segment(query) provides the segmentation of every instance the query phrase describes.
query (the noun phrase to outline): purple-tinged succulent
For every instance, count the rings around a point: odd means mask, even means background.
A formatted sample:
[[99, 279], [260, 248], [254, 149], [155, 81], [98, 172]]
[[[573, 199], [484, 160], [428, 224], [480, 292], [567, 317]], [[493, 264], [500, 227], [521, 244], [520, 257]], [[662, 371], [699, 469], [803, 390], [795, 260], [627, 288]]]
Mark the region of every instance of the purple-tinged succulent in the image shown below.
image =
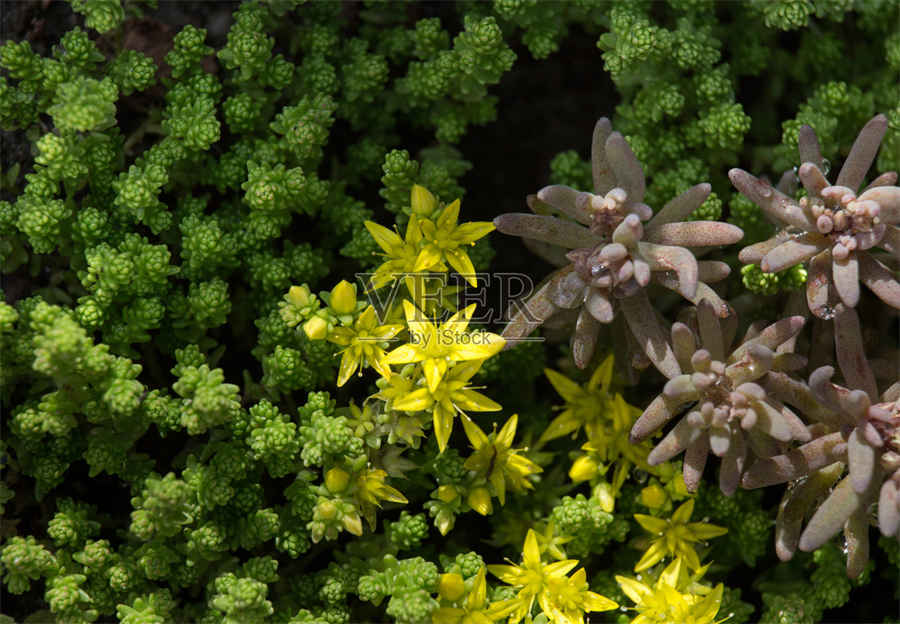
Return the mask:
[[671, 376], [660, 395], [648, 406], [631, 430], [631, 442], [638, 442], [648, 437], [690, 404], [689, 410], [649, 454], [648, 463], [657, 465], [685, 451], [683, 466], [684, 480], [689, 490], [696, 490], [710, 452], [722, 459], [719, 482], [721, 490], [729, 496], [736, 490], [748, 461], [753, 455], [767, 457], [783, 451], [786, 444], [792, 441], [806, 442], [811, 438], [807, 427], [780, 398], [791, 399], [791, 392], [769, 391], [768, 377], [774, 373], [791, 370], [805, 364], [802, 358], [780, 348], [802, 329], [805, 320], [801, 315], [783, 319], [761, 330], [752, 327], [743, 341], [733, 350], [727, 349], [733, 338], [736, 320], [733, 316], [722, 323], [707, 300], [697, 306], [695, 330], [677, 321], [672, 327], [672, 341], [679, 368], [678, 374]]
[[620, 132], [613, 132], [609, 120], [603, 117], [595, 126], [592, 143], [593, 194], [560, 185], [547, 186], [528, 199], [529, 207], [536, 213], [551, 207], [569, 219], [545, 214], [509, 213], [498, 216], [493, 222], [500, 232], [523, 237], [534, 251], [562, 267], [518, 310], [502, 335], [510, 346], [554, 316], [567, 310], [578, 310], [573, 342], [573, 357], [581, 369], [590, 362], [601, 324], [610, 323], [621, 309], [633, 335], [650, 360], [667, 377], [677, 373], [677, 364], [663, 327], [643, 288], [653, 282], [675, 291], [695, 304], [704, 299], [711, 300], [722, 317], [731, 311], [727, 304], [706, 284], [724, 279], [731, 269], [721, 261], [697, 261], [689, 247], [705, 247], [732, 244], [743, 238], [742, 230], [730, 224], [710, 221], [681, 222], [704, 202], [711, 190], [710, 184], [697, 184], [666, 204], [654, 217], [652, 209], [643, 202], [646, 181], [640, 164]]
[[887, 129], [887, 117], [878, 114], [864, 126], [853, 145], [834, 184], [830, 184], [823, 173], [823, 161], [817, 137], [809, 125], [801, 128], [798, 141], [801, 164], [797, 173], [807, 193], [805, 197], [796, 200], [740, 169], [732, 169], [728, 174], [735, 187], [756, 204], [781, 228], [771, 239], [744, 248], [739, 255], [741, 262], [756, 264], [765, 272], [777, 272], [808, 260], [807, 301], [812, 314], [825, 319], [832, 318], [835, 303], [829, 295], [830, 283], [841, 302], [849, 308], [855, 307], [860, 297], [860, 281], [887, 304], [900, 310], [900, 285], [888, 268], [869, 251], [879, 246], [900, 259], [900, 187], [895, 186], [898, 177], [896, 172], [886, 172], [875, 178], [861, 194], [857, 194]]
[[[798, 549], [805, 551], [815, 550], [843, 529], [847, 547], [847, 574], [855, 578], [861, 573], [868, 559], [868, 531], [870, 507], [878, 500], [878, 525], [885, 536], [900, 537], [900, 382], [894, 384], [882, 394], [880, 402], [874, 404], [867, 392], [858, 389], [854, 390], [832, 383], [833, 367], [825, 366], [817, 369], [810, 375], [809, 388], [820, 404], [832, 414], [830, 426], [811, 428], [819, 437], [784, 454], [759, 460], [749, 467], [742, 481], [743, 487], [754, 488], [795, 480], [785, 494], [776, 524], [776, 548], [780, 559], [789, 560]], [[818, 506], [804, 529], [800, 530], [803, 519], [823, 496], [825, 500]], [[841, 479], [846, 466], [848, 474]]]

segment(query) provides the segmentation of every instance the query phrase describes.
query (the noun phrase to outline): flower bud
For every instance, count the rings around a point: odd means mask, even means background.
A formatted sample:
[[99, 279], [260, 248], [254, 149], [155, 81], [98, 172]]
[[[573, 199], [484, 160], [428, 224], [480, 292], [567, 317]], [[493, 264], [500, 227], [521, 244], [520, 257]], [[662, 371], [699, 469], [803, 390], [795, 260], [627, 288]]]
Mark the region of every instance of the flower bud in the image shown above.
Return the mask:
[[290, 288], [288, 293], [285, 297], [288, 303], [300, 307], [305, 307], [310, 304], [312, 300], [312, 296], [310, 291], [306, 285], [300, 286], [295, 285]]
[[420, 216], [429, 217], [434, 213], [437, 207], [437, 201], [433, 194], [421, 185], [416, 184], [412, 186], [411, 195], [411, 204], [412, 212]]
[[437, 498], [446, 503], [450, 503], [458, 497], [458, 493], [455, 487], [451, 485], [441, 485], [437, 490]]
[[575, 460], [569, 472], [569, 476], [572, 481], [576, 483], [593, 479], [599, 473], [599, 466], [590, 456], [584, 455]]
[[660, 509], [666, 503], [667, 497], [664, 489], [659, 484], [652, 484], [642, 489], [639, 502], [650, 509]]
[[354, 511], [349, 513], [345, 513], [342, 518], [342, 526], [350, 533], [357, 536], [361, 536], [363, 532], [362, 521], [358, 513]]
[[333, 501], [326, 499], [321, 499], [317, 504], [315, 512], [318, 517], [323, 520], [331, 520], [335, 518], [338, 512], [338, 509], [336, 505]]
[[328, 325], [325, 320], [318, 316], [314, 316], [304, 323], [303, 328], [304, 332], [310, 340], [321, 340], [325, 339], [328, 333]]
[[356, 310], [356, 296], [355, 287], [345, 280], [342, 280], [332, 289], [329, 303], [331, 308], [339, 315], [351, 314]]
[[603, 481], [594, 488], [593, 495], [599, 502], [602, 510], [608, 513], [612, 513], [615, 505], [615, 499], [613, 489], [611, 484], [605, 481]]
[[445, 573], [440, 576], [438, 591], [441, 598], [452, 602], [457, 600], [463, 596], [465, 592], [464, 580], [458, 573]]
[[483, 487], [479, 487], [473, 489], [469, 494], [467, 502], [471, 508], [481, 515], [489, 515], [492, 511], [491, 497], [489, 491]]
[[350, 476], [347, 472], [340, 468], [336, 467], [326, 472], [325, 479], [325, 485], [328, 490], [333, 493], [339, 493], [346, 489], [349, 482]]

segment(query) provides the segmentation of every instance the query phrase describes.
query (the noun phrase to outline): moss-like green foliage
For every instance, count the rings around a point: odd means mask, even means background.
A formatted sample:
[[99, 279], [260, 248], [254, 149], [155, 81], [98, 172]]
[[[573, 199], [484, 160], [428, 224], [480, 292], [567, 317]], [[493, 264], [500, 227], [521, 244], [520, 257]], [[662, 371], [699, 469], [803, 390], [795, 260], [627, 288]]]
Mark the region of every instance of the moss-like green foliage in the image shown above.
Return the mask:
[[[638, 611], [585, 612], [590, 590], [632, 607], [615, 578], [630, 576], [648, 541], [636, 528], [635, 513], [667, 518], [687, 499], [680, 463], [647, 464], [648, 445], [629, 445], [628, 428], [664, 386], [625, 326], [587, 327], [599, 346], [586, 371], [575, 371], [565, 310], [534, 339], [480, 361], [478, 350], [393, 355], [390, 379], [373, 381], [374, 354], [415, 346], [413, 324], [387, 297], [413, 299], [402, 279], [373, 293], [364, 276], [391, 259], [437, 273], [470, 260], [486, 289], [444, 290], [435, 305], [451, 310], [478, 303], [470, 329], [498, 332], [521, 283], [544, 277], [516, 240], [485, 234], [501, 211], [525, 211], [525, 198], [547, 183], [583, 190], [602, 187], [589, 159], [589, 123], [607, 115], [630, 147], [647, 176], [641, 199], [656, 212], [676, 196], [706, 181], [712, 190], [674, 225], [691, 232], [697, 221], [726, 221], [743, 229], [745, 246], [768, 239], [776, 232], [762, 209], [730, 185], [728, 168], [741, 167], [767, 178], [796, 200], [806, 125], [818, 135], [824, 174], [843, 163], [863, 123], [882, 112], [888, 124], [872, 171], [900, 169], [900, 9], [892, 1], [717, 3], [707, 0], [551, 3], [534, 0], [447, 3], [259, 1], [178, 4], [141, 0], [72, 0], [47, 4], [12, 3], [0, 54], [0, 293], [0, 574], [6, 598], [0, 620], [161, 624], [191, 622], [327, 624], [483, 621], [490, 608], [543, 621], [545, 605], [565, 595], [568, 621], [627, 622]], [[898, 575], [897, 539], [871, 540], [869, 564], [855, 581], [847, 579], [844, 552], [835, 541], [779, 564], [772, 544], [778, 501], [772, 490], [722, 495], [711, 475], [700, 486], [693, 520], [726, 527], [728, 534], [695, 546], [708, 570], [700, 583], [725, 587], [716, 621], [788, 623], [885, 618]], [[802, 263], [773, 274], [738, 261], [737, 249], [712, 247], [697, 256], [750, 333], [802, 308], [807, 271]], [[822, 323], [771, 355], [772, 367], [802, 386], [810, 370], [835, 360], [830, 326]], [[866, 291], [858, 308], [879, 392], [897, 379], [882, 379], [897, 330], [882, 325], [881, 303]], [[545, 566], [575, 558], [587, 577], [558, 575], [531, 593], [501, 566]], [[693, 309], [660, 289], [648, 291], [660, 320], [697, 325]], [[436, 404], [453, 426], [443, 453], [436, 443]], [[813, 431], [838, 429], [825, 408], [802, 420]], [[570, 396], [556, 397], [545, 369], [564, 370]], [[356, 355], [359, 374], [336, 386], [342, 359]], [[384, 335], [372, 337], [359, 320], [370, 304]], [[544, 260], [566, 263], [561, 253], [526, 241]], [[521, 554], [528, 534], [537, 540], [540, 562]], [[783, 435], [761, 457], [795, 448]], [[605, 459], [610, 448], [626, 457], [630, 472]], [[669, 558], [640, 577], [656, 583]], [[576, 93], [569, 73], [590, 71]], [[570, 144], [557, 140], [571, 131], [588, 137]], [[542, 438], [553, 420], [569, 430]], [[591, 376], [610, 351], [616, 364]], [[550, 215], [550, 205], [531, 199], [534, 212]], [[419, 385], [410, 370], [429, 367]], [[564, 115], [542, 111], [552, 99]]]

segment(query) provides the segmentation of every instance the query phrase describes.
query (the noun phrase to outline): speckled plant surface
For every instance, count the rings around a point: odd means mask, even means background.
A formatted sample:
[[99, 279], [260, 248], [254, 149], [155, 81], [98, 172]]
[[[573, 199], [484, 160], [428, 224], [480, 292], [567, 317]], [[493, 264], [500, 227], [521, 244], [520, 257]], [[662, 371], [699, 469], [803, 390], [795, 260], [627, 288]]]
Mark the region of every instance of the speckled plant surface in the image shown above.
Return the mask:
[[0, 19], [0, 622], [230, 623], [572, 624], [898, 622], [900, 615], [900, 185], [900, 5], [891, 0], [609, 1], [392, 2], [37, 0], [4, 4]]

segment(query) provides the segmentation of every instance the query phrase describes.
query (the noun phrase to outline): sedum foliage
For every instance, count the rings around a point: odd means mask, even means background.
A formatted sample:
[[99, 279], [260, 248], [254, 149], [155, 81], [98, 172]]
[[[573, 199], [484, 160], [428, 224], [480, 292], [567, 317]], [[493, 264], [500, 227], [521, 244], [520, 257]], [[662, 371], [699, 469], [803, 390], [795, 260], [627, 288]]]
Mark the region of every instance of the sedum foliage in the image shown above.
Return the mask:
[[[0, 45], [0, 471], [0, 621], [154, 624], [177, 622], [344, 624], [361, 621], [434, 622], [794, 622], [887, 617], [885, 596], [896, 591], [900, 508], [896, 344], [896, 281], [900, 196], [888, 171], [900, 168], [900, 13], [893, 2], [630, 2], [503, 0], [449, 4], [277, 0], [181, 5], [144, 0], [61, 0], [47, 4], [46, 31], [15, 32]], [[466, 299], [490, 268], [543, 278], [518, 242], [489, 232], [510, 229], [550, 264], [578, 266], [580, 281], [560, 289], [540, 331], [547, 342], [504, 343], [491, 288]], [[811, 210], [800, 224], [808, 237], [850, 230], [863, 290], [838, 256], [808, 262], [790, 206]], [[648, 267], [637, 322], [621, 306], [636, 294], [628, 272], [595, 284], [597, 259], [563, 254], [605, 245], [622, 267]], [[530, 151], [529, 141], [581, 126], [547, 107], [606, 119], [596, 137]], [[723, 397], [711, 366], [739, 365], [745, 392]], [[613, 223], [585, 217], [583, 195], [622, 209]], [[799, 413], [772, 438], [773, 415], [788, 403]], [[767, 490], [738, 489], [794, 479], [781, 503]], [[590, 72], [590, 86], [575, 94], [566, 71]], [[769, 336], [779, 319], [800, 317], [790, 335]], [[877, 503], [881, 539], [868, 544], [869, 518]], [[12, 7], [22, 25], [39, 22], [26, 3]], [[704, 317], [703, 300], [719, 302], [722, 322]], [[748, 396], [756, 402], [754, 423], [739, 424]], [[585, 304], [574, 346], [566, 325]], [[519, 153], [536, 160], [534, 174], [517, 170]], [[807, 241], [816, 254], [831, 254], [832, 242]], [[783, 468], [799, 456], [810, 470]], [[680, 195], [663, 219], [647, 221]], [[592, 305], [575, 295], [603, 293]], [[528, 237], [535, 218], [547, 227]]]

